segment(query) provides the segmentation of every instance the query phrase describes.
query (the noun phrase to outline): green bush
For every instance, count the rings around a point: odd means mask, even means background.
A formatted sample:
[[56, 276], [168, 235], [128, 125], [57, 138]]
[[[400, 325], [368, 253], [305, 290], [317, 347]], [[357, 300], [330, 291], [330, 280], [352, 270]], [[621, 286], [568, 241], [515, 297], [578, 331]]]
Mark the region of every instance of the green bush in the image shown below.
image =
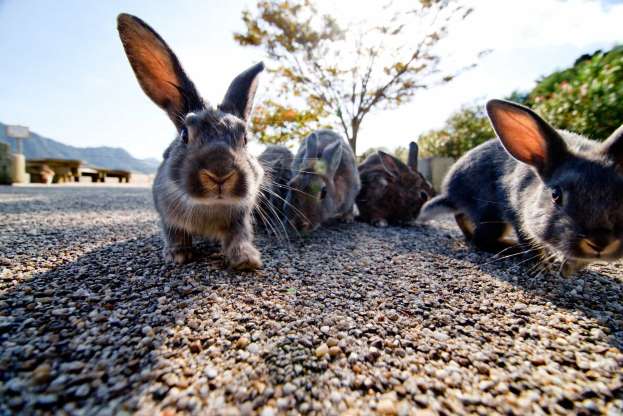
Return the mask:
[[607, 53], [598, 52], [590, 57], [579, 60], [573, 67], [566, 70], [557, 72], [541, 80], [535, 89], [529, 95], [527, 103], [553, 125], [559, 128], [579, 133], [596, 140], [602, 140], [608, 137], [623, 121], [623, 47], [617, 47]]
[[418, 142], [420, 149], [420, 157], [440, 156], [458, 158], [466, 152], [474, 147], [495, 136], [495, 134], [484, 112], [484, 105], [476, 105], [466, 106], [451, 115], [448, 119], [444, 128], [439, 130], [433, 130], [423, 134], [419, 137]]

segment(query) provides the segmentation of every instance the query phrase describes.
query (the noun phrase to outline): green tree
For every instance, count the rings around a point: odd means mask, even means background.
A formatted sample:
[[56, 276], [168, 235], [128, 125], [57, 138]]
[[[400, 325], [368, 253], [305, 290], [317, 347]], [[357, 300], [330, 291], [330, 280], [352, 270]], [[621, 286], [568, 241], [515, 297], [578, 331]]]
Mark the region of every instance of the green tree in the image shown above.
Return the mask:
[[436, 51], [436, 46], [446, 36], [452, 24], [467, 17], [471, 10], [455, 0], [421, 0], [410, 5], [408, 9], [401, 8], [392, 3], [386, 6], [379, 5], [375, 18], [378, 22], [367, 21], [349, 25], [317, 10], [310, 0], [258, 0], [256, 10], [243, 12], [244, 32], [234, 34], [235, 39], [240, 45], [263, 48], [270, 59], [269, 68], [274, 77], [270, 82], [273, 97], [258, 106], [251, 127], [262, 142], [279, 142], [292, 138], [302, 139], [311, 130], [324, 125], [336, 126], [346, 137], [354, 151], [364, 118], [374, 110], [394, 108], [411, 100], [419, 90], [451, 81], [457, 74], [474, 64], [446, 72], [442, 71], [441, 58]]
[[357, 156], [358, 162], [361, 163], [371, 155], [376, 153], [379, 150], [389, 153], [388, 149], [384, 147], [373, 147], [366, 149], [364, 152]]
[[407, 147], [403, 146], [399, 146], [395, 148], [394, 152], [394, 156], [406, 164], [408, 161], [409, 150]]
[[421, 135], [418, 139], [421, 157], [440, 156], [458, 158], [474, 147], [495, 136], [495, 134], [484, 111], [484, 106], [480, 104], [475, 105], [465, 106], [451, 115], [446, 121], [444, 128], [437, 130], [432, 130]]

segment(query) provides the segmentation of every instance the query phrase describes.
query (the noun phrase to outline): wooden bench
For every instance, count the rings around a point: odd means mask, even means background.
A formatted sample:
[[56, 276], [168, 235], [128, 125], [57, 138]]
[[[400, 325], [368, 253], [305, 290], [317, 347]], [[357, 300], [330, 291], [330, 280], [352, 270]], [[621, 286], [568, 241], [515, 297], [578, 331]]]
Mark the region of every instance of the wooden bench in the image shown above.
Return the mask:
[[119, 183], [120, 183], [124, 182], [129, 183], [131, 178], [131, 172], [123, 170], [108, 170], [106, 174], [107, 177], [118, 178]]
[[53, 180], [55, 175], [55, 171], [50, 168], [47, 164], [37, 164], [29, 165], [27, 164], [26, 170], [30, 177], [30, 183], [36, 183], [51, 184]]

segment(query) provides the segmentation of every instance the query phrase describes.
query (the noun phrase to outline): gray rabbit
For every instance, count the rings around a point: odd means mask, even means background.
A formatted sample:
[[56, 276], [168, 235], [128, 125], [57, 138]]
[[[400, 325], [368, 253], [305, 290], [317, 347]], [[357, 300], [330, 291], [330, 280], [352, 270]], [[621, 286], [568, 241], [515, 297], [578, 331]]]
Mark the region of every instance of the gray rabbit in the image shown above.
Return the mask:
[[[481, 249], [494, 252], [511, 247], [514, 251], [536, 253], [542, 252], [549, 257], [562, 258], [561, 275], [568, 277], [594, 261], [615, 261], [623, 256], [623, 127], [618, 129], [602, 144], [569, 132], [556, 130], [530, 109], [511, 102], [491, 99], [485, 107], [499, 140], [491, 140], [473, 149], [456, 162], [444, 181], [441, 194], [424, 205], [419, 221], [426, 221], [442, 213], [453, 213], [466, 239]], [[514, 230], [518, 239], [518, 246], [505, 237]]]
[[258, 159], [263, 168], [266, 173], [262, 187], [259, 203], [257, 207], [258, 224], [263, 225], [268, 228], [272, 229], [275, 234], [280, 234], [283, 229], [282, 219], [284, 215], [284, 204], [289, 186], [288, 184], [292, 177], [292, 165], [294, 157], [292, 153], [287, 147], [280, 145], [269, 145], [259, 157]]
[[192, 256], [192, 239], [194, 235], [206, 236], [221, 241], [229, 265], [236, 270], [252, 270], [261, 267], [260, 252], [254, 247], [251, 216], [263, 177], [263, 169], [256, 159], [248, 153], [246, 121], [251, 111], [259, 74], [264, 68], [262, 63], [256, 64], [236, 77], [229, 87], [221, 104], [215, 108], [204, 102], [192, 82], [185, 74], [176, 56], [157, 33], [139, 18], [121, 13], [118, 17], [118, 31], [127, 56], [142, 89], [150, 99], [166, 112], [177, 129], [178, 135], [165, 152], [153, 185], [153, 196], [161, 221], [165, 259], [179, 263], [188, 262]]
[[330, 130], [321, 129], [310, 134], [302, 143], [295, 157], [292, 168], [294, 176], [290, 182], [285, 209], [287, 221], [296, 229], [303, 232], [311, 232], [329, 219], [338, 218], [348, 222], [353, 221], [355, 213], [355, 198], [361, 188], [361, 184], [354, 153], [346, 141], [338, 134]]

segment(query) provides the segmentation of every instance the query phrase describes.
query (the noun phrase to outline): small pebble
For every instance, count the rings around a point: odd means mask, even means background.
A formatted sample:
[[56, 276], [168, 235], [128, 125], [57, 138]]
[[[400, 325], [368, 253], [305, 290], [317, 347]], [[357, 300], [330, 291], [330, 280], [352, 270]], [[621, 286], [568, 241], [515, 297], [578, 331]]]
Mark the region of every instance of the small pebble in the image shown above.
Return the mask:
[[315, 353], [316, 357], [320, 358], [328, 354], [329, 353], [329, 349], [326, 343], [322, 343], [316, 348]]

